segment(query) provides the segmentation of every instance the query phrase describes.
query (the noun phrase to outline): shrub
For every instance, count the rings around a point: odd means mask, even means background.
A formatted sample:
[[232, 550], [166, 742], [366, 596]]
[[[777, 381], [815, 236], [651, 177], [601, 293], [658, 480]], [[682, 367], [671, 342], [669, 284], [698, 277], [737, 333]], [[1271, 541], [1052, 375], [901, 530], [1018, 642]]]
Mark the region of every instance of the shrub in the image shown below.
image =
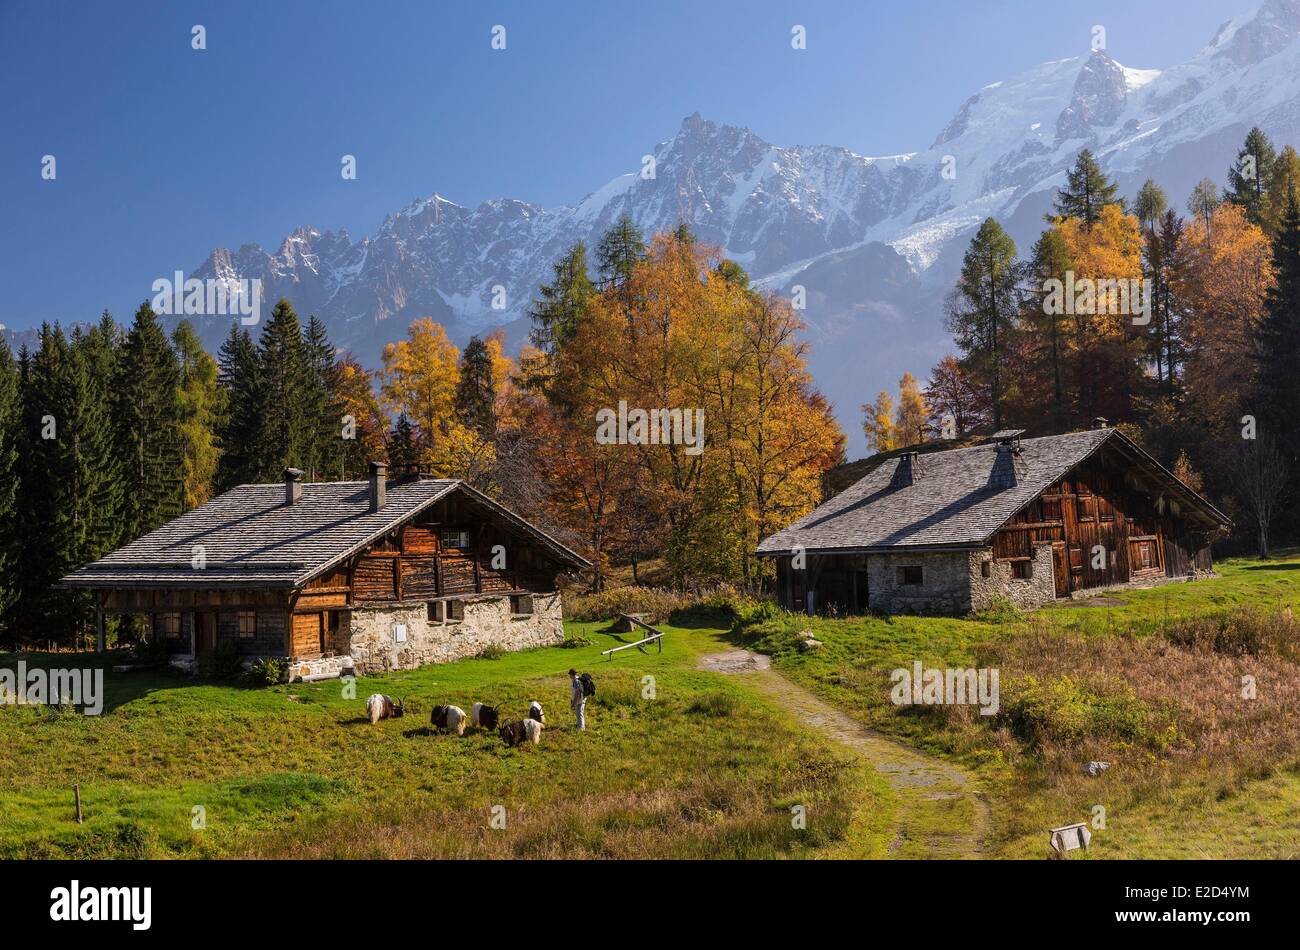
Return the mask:
[[229, 642], [219, 642], [216, 646], [202, 651], [196, 656], [193, 667], [195, 675], [203, 678], [220, 679], [233, 679], [241, 673], [241, 663], [234, 644]]
[[997, 625], [1016, 622], [1023, 619], [1023, 614], [1011, 599], [1001, 594], [995, 594], [984, 608], [979, 611], [973, 613], [972, 618], [980, 622]]
[[1000, 715], [1015, 735], [1032, 746], [1055, 744], [1077, 746], [1089, 740], [1115, 740], [1162, 750], [1177, 739], [1175, 723], [1159, 716], [1127, 687], [1103, 695], [1086, 688], [1066, 675], [1043, 682], [1033, 675], [1008, 683], [1003, 692]]
[[500, 644], [492, 643], [483, 647], [476, 656], [478, 659], [493, 660], [502, 658], [508, 652]]
[[646, 615], [651, 624], [667, 622], [674, 619], [683, 620], [702, 614], [713, 615], [722, 614], [732, 621], [746, 611], [757, 608], [761, 602], [728, 584], [688, 591], [679, 591], [662, 588], [627, 586], [567, 598], [564, 607], [566, 617], [572, 620], [586, 622], [614, 620], [621, 613]]
[[287, 663], [283, 659], [273, 658], [260, 658], [251, 664], [245, 673], [245, 677], [253, 684], [261, 686], [269, 686], [276, 685], [284, 681], [288, 671]]
[[151, 635], [136, 642], [131, 649], [131, 659], [133, 663], [144, 666], [151, 667], [165, 666], [170, 658], [167, 642], [163, 637]]

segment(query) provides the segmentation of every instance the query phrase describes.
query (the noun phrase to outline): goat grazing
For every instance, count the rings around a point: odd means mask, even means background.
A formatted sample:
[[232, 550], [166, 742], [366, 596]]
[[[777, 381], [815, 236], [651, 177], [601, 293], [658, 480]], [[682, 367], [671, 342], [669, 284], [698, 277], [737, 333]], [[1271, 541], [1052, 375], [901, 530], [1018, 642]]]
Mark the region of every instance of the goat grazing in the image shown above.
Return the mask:
[[498, 732], [504, 743], [509, 747], [513, 747], [528, 741], [535, 745], [539, 743], [542, 730], [542, 724], [531, 718], [520, 721], [511, 720], [501, 725]]
[[388, 696], [381, 694], [373, 694], [367, 698], [366, 704], [368, 719], [371, 724], [377, 723], [381, 719], [400, 717], [404, 715], [404, 701], [395, 700]]
[[499, 712], [498, 707], [490, 706], [480, 702], [475, 702], [471, 710], [471, 725], [476, 728], [487, 729], [496, 729], [499, 721]]
[[544, 725], [544, 714], [541, 705], [538, 701], [532, 701], [529, 705], [528, 719]]
[[453, 732], [459, 736], [463, 734], [466, 721], [466, 715], [462, 709], [453, 705], [436, 705], [431, 712], [431, 725], [440, 731]]

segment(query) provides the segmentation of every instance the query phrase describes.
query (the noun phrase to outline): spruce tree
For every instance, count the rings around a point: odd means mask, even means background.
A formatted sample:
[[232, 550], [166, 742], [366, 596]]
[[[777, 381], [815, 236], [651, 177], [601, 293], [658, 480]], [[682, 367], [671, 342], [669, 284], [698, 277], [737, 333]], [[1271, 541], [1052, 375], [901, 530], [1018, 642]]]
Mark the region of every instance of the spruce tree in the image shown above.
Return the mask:
[[1067, 186], [1058, 192], [1055, 204], [1056, 216], [1080, 219], [1088, 229], [1100, 219], [1102, 207], [1112, 204], [1123, 204], [1117, 197], [1118, 186], [1110, 181], [1102, 172], [1090, 150], [1085, 148], [1079, 154], [1074, 165], [1067, 173]]
[[1264, 208], [1268, 182], [1272, 179], [1273, 169], [1277, 156], [1273, 145], [1261, 129], [1254, 127], [1249, 132], [1232, 168], [1229, 170], [1227, 200], [1241, 207], [1249, 221], [1262, 227], [1264, 221]]
[[285, 467], [303, 468], [306, 463], [310, 441], [310, 424], [307, 411], [310, 376], [300, 322], [289, 301], [282, 297], [274, 308], [260, 338], [258, 357], [264, 396], [258, 451], [261, 481], [276, 481]]
[[458, 421], [484, 439], [490, 439], [494, 436], [496, 428], [495, 397], [492, 358], [487, 346], [479, 336], [473, 336], [467, 344], [461, 355], [460, 374], [455, 397], [455, 407]]
[[18, 499], [20, 412], [19, 370], [6, 341], [0, 335], [0, 644], [12, 645], [9, 612], [17, 596], [23, 553], [19, 544]]
[[81, 474], [76, 452], [80, 382], [68, 341], [60, 328], [44, 324], [39, 333], [39, 347], [31, 357], [24, 387], [22, 483], [23, 524], [20, 533], [22, 554], [18, 625], [28, 642], [70, 644], [78, 619], [78, 601], [56, 588], [59, 579], [82, 564], [83, 530], [79, 500]]
[[258, 482], [261, 471], [259, 445], [265, 396], [257, 350], [247, 329], [236, 324], [232, 326], [226, 341], [220, 349], [218, 359], [219, 371], [218, 382], [222, 395], [220, 406], [221, 412], [216, 424], [217, 441], [220, 452], [217, 469], [216, 486], [218, 492], [223, 492], [239, 485]]
[[398, 417], [390, 431], [387, 441], [388, 460], [391, 468], [395, 469], [400, 466], [413, 465], [418, 462], [420, 452], [415, 432], [413, 427], [404, 413]]
[[1300, 351], [1300, 203], [1292, 196], [1273, 244], [1274, 283], [1267, 292], [1259, 334], [1260, 347], [1256, 413], [1263, 421], [1261, 426], [1274, 436], [1293, 480], [1300, 471], [1300, 387], [1296, 385], [1296, 358]]
[[175, 352], [147, 300], [138, 310], [125, 340], [114, 383], [114, 393], [117, 451], [123, 463], [123, 538], [133, 540], [180, 515], [182, 508], [184, 473], [180, 433], [181, 409], [179, 394], [180, 372]]
[[122, 527], [124, 497], [122, 463], [117, 453], [116, 423], [114, 419], [115, 397], [112, 388], [117, 377], [124, 337], [122, 330], [105, 309], [99, 322], [87, 333], [78, 350], [86, 374], [98, 391], [96, 395], [102, 401], [104, 426], [108, 448], [96, 464], [101, 476], [92, 502], [90, 550], [95, 560], [131, 539], [123, 538]]
[[1021, 296], [1019, 284], [1022, 267], [1017, 263], [1015, 243], [995, 219], [987, 218], [982, 224], [966, 252], [957, 286], [949, 301], [948, 327], [963, 355], [962, 363], [973, 381], [987, 392], [995, 429], [1002, 428], [1003, 404], [1006, 386], [1006, 362]]
[[304, 394], [304, 418], [306, 429], [306, 449], [304, 468], [312, 479], [343, 478], [346, 448], [342, 438], [342, 413], [335, 348], [329, 339], [325, 324], [314, 315], [309, 318], [303, 340], [307, 378]]

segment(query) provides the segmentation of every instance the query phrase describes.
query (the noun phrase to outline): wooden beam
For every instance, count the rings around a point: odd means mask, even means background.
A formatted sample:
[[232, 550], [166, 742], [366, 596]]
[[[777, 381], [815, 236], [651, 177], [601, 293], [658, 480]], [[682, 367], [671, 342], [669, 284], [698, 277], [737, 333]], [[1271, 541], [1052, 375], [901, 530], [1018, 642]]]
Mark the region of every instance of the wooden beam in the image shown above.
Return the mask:
[[104, 597], [103, 593], [97, 593], [96, 598], [96, 652], [102, 654], [105, 650], [105, 632]]

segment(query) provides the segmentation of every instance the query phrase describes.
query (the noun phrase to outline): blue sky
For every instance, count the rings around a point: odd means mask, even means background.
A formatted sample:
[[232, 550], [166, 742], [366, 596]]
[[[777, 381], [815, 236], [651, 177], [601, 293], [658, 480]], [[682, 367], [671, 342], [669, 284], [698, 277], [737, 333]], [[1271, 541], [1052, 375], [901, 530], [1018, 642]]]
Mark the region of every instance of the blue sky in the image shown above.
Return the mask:
[[[46, 319], [89, 320], [106, 307], [124, 321], [158, 276], [196, 267], [213, 247], [255, 242], [274, 248], [298, 224], [371, 234], [388, 212], [434, 190], [463, 205], [505, 195], [549, 205], [572, 202], [614, 176], [637, 168], [640, 157], [696, 110], [714, 121], [745, 125], [777, 144], [836, 144], [870, 155], [926, 148], [969, 94], [1044, 60], [1087, 52], [1093, 23], [1106, 26], [1109, 53], [1128, 66], [1163, 67], [1193, 55], [1224, 19], [1255, 7], [1253, 0], [1095, 0], [1089, 3], [956, 0], [861, 2], [530, 2], [149, 2], [72, 4], [51, 0], [0, 0], [0, 323], [22, 329]], [[338, 173], [344, 153], [357, 156], [358, 178], [345, 182]], [[807, 27], [808, 50], [790, 49], [790, 28]], [[41, 181], [41, 158], [56, 156], [58, 179]], [[489, 48], [494, 24], [506, 26], [507, 50]], [[192, 25], [206, 27], [207, 50], [191, 50]]]

